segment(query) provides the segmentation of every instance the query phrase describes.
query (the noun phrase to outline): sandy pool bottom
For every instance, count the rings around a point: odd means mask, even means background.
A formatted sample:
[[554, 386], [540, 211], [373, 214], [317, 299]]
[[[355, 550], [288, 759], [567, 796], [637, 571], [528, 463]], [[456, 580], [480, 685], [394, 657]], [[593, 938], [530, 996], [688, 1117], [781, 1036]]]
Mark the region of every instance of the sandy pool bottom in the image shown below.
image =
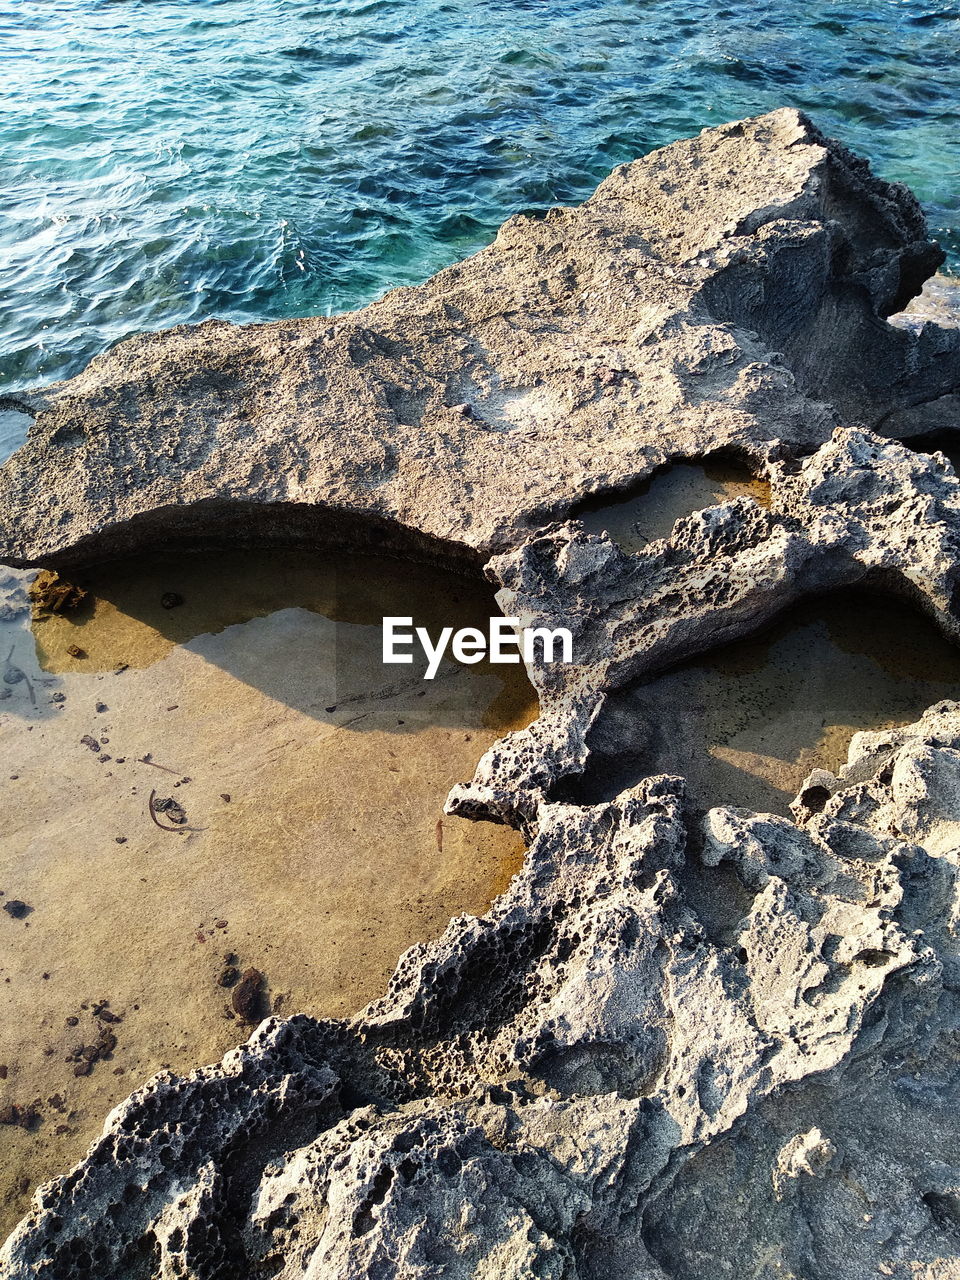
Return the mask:
[[[23, 576], [6, 575], [6, 619], [0, 627], [0, 902], [22, 901], [25, 915], [0, 914], [0, 1109], [37, 1107], [32, 1127], [0, 1123], [0, 1232], [16, 1224], [37, 1184], [69, 1168], [96, 1137], [110, 1108], [163, 1066], [182, 1072], [216, 1059], [250, 1033], [235, 1013], [223, 971], [255, 967], [265, 975], [267, 1005], [276, 1012], [346, 1017], [380, 994], [404, 949], [441, 933], [452, 915], [484, 912], [522, 862], [523, 842], [511, 829], [442, 817], [449, 786], [472, 775], [478, 757], [503, 732], [535, 718], [534, 693], [519, 669], [444, 665], [435, 681], [423, 682], [421, 668], [381, 666], [379, 617], [392, 612], [459, 626], [497, 611], [491, 595], [454, 575], [386, 562], [220, 555], [117, 566], [86, 582], [91, 593], [77, 614], [37, 622], [21, 612]], [[113, 1050], [84, 1066], [104, 1033]]]
[[715, 456], [698, 462], [677, 462], [659, 470], [625, 496], [617, 497], [613, 495], [589, 500], [576, 513], [588, 532], [605, 533], [624, 550], [631, 554], [641, 551], [653, 540], [670, 537], [676, 521], [695, 512], [741, 496], [750, 497], [766, 508], [770, 506], [770, 484], [749, 472], [745, 465], [734, 460]]
[[896, 598], [848, 591], [811, 599], [785, 612], [770, 628], [613, 694], [591, 736], [593, 755], [571, 798], [588, 803], [609, 799], [647, 774], [665, 773], [685, 776], [692, 808], [703, 811], [717, 804], [785, 815], [805, 778], [816, 767], [836, 772], [846, 761], [851, 738], [857, 731], [909, 724], [939, 700], [960, 698], [960, 652], [929, 619]]

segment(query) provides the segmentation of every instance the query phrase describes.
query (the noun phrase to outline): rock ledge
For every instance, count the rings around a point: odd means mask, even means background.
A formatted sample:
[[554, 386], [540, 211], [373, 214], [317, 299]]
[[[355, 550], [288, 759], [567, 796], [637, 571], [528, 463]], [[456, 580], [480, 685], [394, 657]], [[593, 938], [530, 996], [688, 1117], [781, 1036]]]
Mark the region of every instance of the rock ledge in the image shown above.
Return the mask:
[[[463, 1280], [698, 1280], [705, 1275], [939, 1279], [960, 1273], [958, 865], [960, 846], [960, 703], [942, 702], [905, 729], [855, 735], [845, 769], [810, 777], [787, 818], [726, 807], [695, 813], [679, 777], [651, 776], [604, 805], [566, 803], [559, 785], [584, 771], [613, 694], [632, 680], [756, 629], [799, 596], [857, 584], [906, 596], [955, 637], [960, 629], [960, 483], [945, 456], [918, 454], [884, 436], [923, 434], [928, 403], [939, 417], [960, 390], [960, 339], [952, 328], [887, 324], [940, 262], [914, 200], [790, 110], [703, 133], [616, 171], [583, 207], [508, 222], [491, 248], [418, 288], [398, 291], [354, 316], [238, 328], [212, 324], [129, 340], [68, 383], [13, 399], [37, 415], [30, 441], [0, 472], [1, 558], [16, 565], [81, 566], [162, 539], [364, 540], [404, 552], [484, 561], [508, 614], [575, 629], [578, 666], [533, 670], [543, 713], [534, 725], [497, 743], [448, 802], [449, 811], [510, 822], [531, 839], [525, 866], [484, 918], [457, 917], [441, 938], [405, 953], [384, 997], [347, 1022], [268, 1019], [218, 1066], [152, 1080], [114, 1111], [82, 1164], [43, 1188], [0, 1256], [9, 1280], [142, 1277]], [[627, 486], [667, 460], [734, 450], [770, 481], [771, 509], [743, 497], [678, 520], [670, 537], [631, 556], [566, 516], [579, 498]]]

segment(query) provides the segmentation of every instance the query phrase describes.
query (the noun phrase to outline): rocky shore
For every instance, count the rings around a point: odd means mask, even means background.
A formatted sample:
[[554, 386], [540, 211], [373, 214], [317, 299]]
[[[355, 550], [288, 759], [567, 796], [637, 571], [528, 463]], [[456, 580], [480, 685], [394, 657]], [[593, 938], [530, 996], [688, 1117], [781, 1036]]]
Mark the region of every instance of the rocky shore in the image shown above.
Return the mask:
[[[125, 341], [71, 381], [5, 402], [36, 417], [27, 444], [0, 471], [0, 560], [73, 572], [158, 545], [341, 545], [484, 570], [506, 615], [574, 631], [575, 665], [531, 668], [540, 717], [495, 742], [447, 799], [447, 814], [514, 826], [530, 843], [522, 868], [484, 916], [456, 916], [441, 937], [406, 951], [383, 996], [351, 1018], [270, 1017], [216, 1066], [155, 1076], [110, 1113], [101, 1136], [73, 1171], [46, 1184], [0, 1254], [0, 1274], [11, 1279], [234, 1278], [697, 1280], [704, 1276], [943, 1280], [960, 1273], [960, 957], [957, 934], [960, 851], [960, 701], [940, 700], [911, 724], [856, 732], [843, 767], [814, 769], [785, 815], [701, 802], [683, 778], [656, 771], [597, 803], [577, 787], [638, 746], [625, 694], [643, 703], [642, 681], [773, 623], [791, 604], [827, 592], [866, 591], [926, 614], [949, 639], [960, 640], [960, 480], [931, 437], [960, 427], [960, 329], [921, 318], [891, 323], [942, 262], [914, 199], [789, 109], [703, 133], [615, 171], [584, 206], [507, 222], [492, 247], [416, 289], [400, 289], [356, 315], [237, 328], [213, 323]], [[615, 503], [669, 462], [723, 459], [743, 464], [764, 487], [679, 517], [669, 534], [632, 553], [576, 517], [580, 505], [607, 494]]]

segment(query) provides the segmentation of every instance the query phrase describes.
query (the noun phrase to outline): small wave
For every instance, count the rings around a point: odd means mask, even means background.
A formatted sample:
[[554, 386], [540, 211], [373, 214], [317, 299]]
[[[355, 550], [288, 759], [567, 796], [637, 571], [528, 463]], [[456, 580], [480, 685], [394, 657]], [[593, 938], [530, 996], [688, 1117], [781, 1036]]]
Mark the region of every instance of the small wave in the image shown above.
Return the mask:
[[364, 61], [363, 55], [356, 53], [345, 53], [315, 48], [308, 46], [298, 46], [293, 48], [279, 50], [279, 55], [288, 58], [303, 62], [308, 62], [320, 68], [342, 69], [356, 66]]
[[0, 391], [75, 373], [98, 352], [127, 334], [219, 315], [236, 320], [339, 311], [362, 305], [395, 284], [415, 282], [482, 244], [511, 212], [582, 200], [613, 165], [700, 128], [790, 102], [811, 111], [825, 128], [871, 156], [879, 173], [906, 181], [918, 192], [955, 270], [960, 260], [960, 211], [952, 177], [960, 168], [960, 134], [950, 104], [960, 100], [960, 14], [955, 5], [870, 4], [842, 11], [826, 0], [786, 8], [769, 0], [717, 11], [674, 0], [639, 7], [616, 0], [359, 0], [223, 0], [201, 7], [192, 0], [70, 0], [70, 4], [29, 5], [0, 0], [6, 107], [0, 137]]

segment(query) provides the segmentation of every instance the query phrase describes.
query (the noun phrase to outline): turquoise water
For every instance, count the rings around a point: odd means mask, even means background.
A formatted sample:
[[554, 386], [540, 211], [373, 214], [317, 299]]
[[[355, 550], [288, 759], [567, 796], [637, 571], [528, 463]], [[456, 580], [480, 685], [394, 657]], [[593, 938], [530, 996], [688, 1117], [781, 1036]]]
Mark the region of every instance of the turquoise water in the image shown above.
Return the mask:
[[788, 103], [808, 108], [834, 133], [871, 155], [879, 172], [913, 185], [956, 266], [960, 254], [960, 8], [950, 4], [888, 0], [867, 4], [692, 3], [667, 0], [627, 3], [577, 0], [0, 0], [0, 391], [70, 375], [112, 342], [132, 332], [217, 316], [237, 321], [353, 309], [396, 284], [416, 281], [485, 244], [510, 212], [581, 200], [613, 165], [710, 124]]

